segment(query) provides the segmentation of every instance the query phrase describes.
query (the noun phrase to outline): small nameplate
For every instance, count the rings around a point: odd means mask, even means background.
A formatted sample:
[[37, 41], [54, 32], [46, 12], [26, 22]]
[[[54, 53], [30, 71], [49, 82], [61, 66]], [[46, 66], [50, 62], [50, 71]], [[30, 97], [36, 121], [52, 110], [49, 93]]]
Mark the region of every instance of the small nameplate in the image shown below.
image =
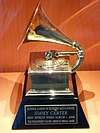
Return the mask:
[[42, 124], [41, 125], [60, 124], [77, 124], [78, 122], [78, 113], [77, 104], [63, 104], [65, 105], [61, 104], [63, 105], [27, 105], [23, 106], [25, 107], [25, 125], [38, 125]]

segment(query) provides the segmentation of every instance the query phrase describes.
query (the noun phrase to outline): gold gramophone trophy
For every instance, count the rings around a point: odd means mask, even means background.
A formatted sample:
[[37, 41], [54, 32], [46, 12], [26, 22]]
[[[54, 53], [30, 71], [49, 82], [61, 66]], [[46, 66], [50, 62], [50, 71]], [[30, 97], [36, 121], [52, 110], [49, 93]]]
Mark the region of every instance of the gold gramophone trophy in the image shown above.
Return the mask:
[[[12, 127], [12, 129], [26, 129], [49, 128], [88, 128], [89, 126], [81, 106], [78, 96], [75, 76], [75, 72], [76, 70], [80, 65], [83, 60], [84, 56], [84, 54], [83, 50], [77, 42], [72, 40], [68, 38], [64, 35], [56, 28], [52, 25], [40, 5], [38, 5], [31, 19], [27, 29], [23, 38], [23, 43], [32, 41], [34, 46], [34, 41], [37, 41], [37, 46], [39, 41], [46, 42], [59, 43], [57, 44], [65, 45], [70, 47], [75, 51], [61, 51], [52, 50], [43, 52], [32, 52], [30, 55], [30, 59], [28, 71], [27, 71], [25, 80], [24, 91], [26, 91], [21, 103]], [[71, 64], [69, 58], [71, 56], [76, 56], [76, 62], [73, 64]]]

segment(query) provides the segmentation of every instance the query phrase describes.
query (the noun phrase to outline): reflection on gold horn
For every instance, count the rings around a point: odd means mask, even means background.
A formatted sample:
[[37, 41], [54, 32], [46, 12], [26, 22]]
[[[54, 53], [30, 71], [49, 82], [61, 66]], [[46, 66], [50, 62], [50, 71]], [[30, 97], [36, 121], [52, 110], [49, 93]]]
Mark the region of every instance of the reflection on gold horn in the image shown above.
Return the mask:
[[67, 38], [56, 28], [51, 24], [47, 16], [43, 10], [40, 5], [38, 5], [34, 13], [33, 18], [30, 23], [28, 27], [26, 36], [24, 42], [31, 41], [44, 41], [53, 42], [61, 44], [69, 43], [70, 45], [72, 42], [73, 41]]
[[72, 68], [72, 72], [76, 70], [82, 61], [84, 56], [83, 54], [83, 50], [82, 49], [77, 42], [73, 41], [67, 37], [60, 31], [54, 26], [53, 25], [48, 18], [48, 17], [45, 13], [43, 9], [41, 8], [40, 3], [39, 3], [36, 8], [34, 13], [33, 14], [28, 26], [25, 32], [25, 34], [23, 38], [23, 41], [21, 42], [28, 42], [32, 41], [30, 42], [39, 41], [50, 42], [66, 45], [71, 47], [75, 49], [75, 52], [61, 52], [60, 54], [60, 52], [56, 55], [63, 56], [67, 56], [75, 54], [77, 55], [77, 59], [76, 64], [74, 64]]

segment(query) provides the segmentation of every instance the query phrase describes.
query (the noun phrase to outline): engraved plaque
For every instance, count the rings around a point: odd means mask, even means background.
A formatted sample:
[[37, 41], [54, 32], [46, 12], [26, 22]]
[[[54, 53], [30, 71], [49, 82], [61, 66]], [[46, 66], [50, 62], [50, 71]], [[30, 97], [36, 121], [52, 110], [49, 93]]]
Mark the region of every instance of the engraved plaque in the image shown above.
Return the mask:
[[53, 125], [56, 124], [77, 124], [78, 122], [78, 113], [77, 104], [66, 104], [64, 105], [25, 105], [25, 125], [39, 125], [37, 124], [41, 125], [40, 124], [44, 125], [53, 124]]

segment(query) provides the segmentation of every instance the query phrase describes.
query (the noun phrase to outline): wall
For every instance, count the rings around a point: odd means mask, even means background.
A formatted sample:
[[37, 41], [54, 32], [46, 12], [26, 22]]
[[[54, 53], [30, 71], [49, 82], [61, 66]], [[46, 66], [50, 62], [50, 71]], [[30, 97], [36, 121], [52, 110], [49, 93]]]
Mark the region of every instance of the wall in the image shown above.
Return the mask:
[[[100, 0], [41, 0], [41, 5], [42, 3], [43, 8], [53, 23], [69, 37], [79, 42], [85, 50], [85, 59], [79, 70], [99, 70], [100, 68], [100, 62], [99, 58], [100, 48]], [[53, 44], [41, 43], [33, 43], [26, 44], [21, 47], [19, 51], [17, 51], [17, 47], [20, 42], [23, 35], [26, 27], [29, 21], [33, 11], [35, 8], [39, 0], [28, 0], [30, 1], [24, 0], [1, 0], [0, 3], [0, 72], [15, 71], [25, 71], [26, 68], [28, 64], [29, 54], [32, 51], [44, 51], [50, 49], [64, 50], [68, 49], [64, 46], [57, 45]]]

